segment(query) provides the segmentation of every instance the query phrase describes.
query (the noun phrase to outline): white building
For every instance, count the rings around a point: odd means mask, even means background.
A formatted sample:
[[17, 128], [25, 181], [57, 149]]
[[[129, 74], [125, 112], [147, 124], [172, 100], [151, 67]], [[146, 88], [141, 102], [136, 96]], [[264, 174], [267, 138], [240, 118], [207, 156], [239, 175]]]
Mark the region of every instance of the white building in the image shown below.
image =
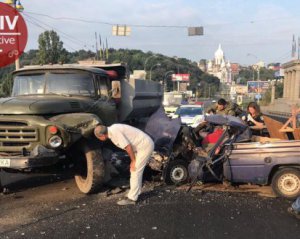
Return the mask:
[[229, 61], [226, 62], [225, 54], [224, 53], [221, 47], [221, 44], [219, 44], [219, 46], [215, 54], [214, 60], [209, 60], [206, 67], [207, 71], [206, 72], [219, 78], [221, 83], [228, 85], [231, 85], [232, 81], [231, 70], [231, 65]]

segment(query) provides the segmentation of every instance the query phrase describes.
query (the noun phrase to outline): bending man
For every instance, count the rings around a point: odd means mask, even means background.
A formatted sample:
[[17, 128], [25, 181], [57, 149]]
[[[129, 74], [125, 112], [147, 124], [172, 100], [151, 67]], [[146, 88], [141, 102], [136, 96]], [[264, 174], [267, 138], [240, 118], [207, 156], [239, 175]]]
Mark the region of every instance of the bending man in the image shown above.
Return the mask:
[[104, 126], [100, 125], [95, 128], [94, 133], [97, 138], [102, 141], [109, 139], [118, 147], [126, 151], [131, 159], [130, 170], [130, 189], [126, 199], [121, 200], [116, 204], [120, 205], [124, 205], [135, 204], [138, 199], [138, 197], [141, 193], [142, 185], [143, 172], [145, 167], [148, 162], [151, 155], [154, 149], [154, 144], [151, 138], [146, 134], [140, 130], [131, 126], [123, 124], [114, 124], [109, 127]]

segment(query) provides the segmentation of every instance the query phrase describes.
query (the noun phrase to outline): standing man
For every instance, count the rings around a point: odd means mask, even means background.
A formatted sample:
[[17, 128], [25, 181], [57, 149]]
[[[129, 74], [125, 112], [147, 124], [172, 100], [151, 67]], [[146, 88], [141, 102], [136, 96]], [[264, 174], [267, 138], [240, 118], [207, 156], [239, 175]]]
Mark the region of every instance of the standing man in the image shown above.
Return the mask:
[[126, 151], [131, 159], [130, 168], [130, 189], [126, 199], [117, 202], [118, 205], [124, 205], [135, 204], [138, 199], [138, 197], [141, 193], [142, 185], [143, 172], [145, 167], [148, 162], [151, 155], [154, 149], [154, 144], [151, 138], [145, 133], [138, 129], [128, 125], [122, 124], [114, 124], [109, 127], [104, 126], [100, 125], [95, 128], [94, 133], [97, 138], [102, 141], [109, 139], [118, 147]]

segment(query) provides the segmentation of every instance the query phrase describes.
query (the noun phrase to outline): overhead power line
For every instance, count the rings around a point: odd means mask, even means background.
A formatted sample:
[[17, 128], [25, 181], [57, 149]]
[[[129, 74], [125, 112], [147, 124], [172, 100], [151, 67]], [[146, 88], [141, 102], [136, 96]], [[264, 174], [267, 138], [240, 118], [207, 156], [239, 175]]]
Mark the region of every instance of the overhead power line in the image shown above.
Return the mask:
[[[50, 30], [46, 28], [35, 22], [30, 19], [27, 18], [27, 21], [33, 25], [38, 27], [46, 31]], [[69, 45], [65, 43], [64, 44], [73, 50], [76, 51], [76, 49]]]
[[46, 14], [31, 12], [27, 12], [28, 14], [39, 15], [37, 16], [42, 16], [55, 20], [65, 20], [81, 22], [88, 23], [93, 23], [107, 25], [111, 26], [118, 25], [130, 25], [131, 27], [150, 28], [181, 28], [186, 29], [184, 28], [188, 28], [191, 26], [183, 25], [152, 25], [134, 24], [124, 24], [107, 22], [103, 21], [93, 20], [87, 20], [79, 18], [65, 17], [54, 17]]
[[59, 29], [41, 21], [41, 20], [35, 18], [25, 13], [26, 14], [24, 14], [27, 19], [29, 19], [36, 24], [36, 26], [42, 27], [43, 29], [48, 30], [49, 30], [49, 28], [56, 31], [60, 33], [63, 38], [67, 39], [77, 45], [81, 47], [88, 48], [87, 46], [89, 46], [91, 48], [95, 47], [94, 46], [76, 38], [75, 37], [70, 35]]

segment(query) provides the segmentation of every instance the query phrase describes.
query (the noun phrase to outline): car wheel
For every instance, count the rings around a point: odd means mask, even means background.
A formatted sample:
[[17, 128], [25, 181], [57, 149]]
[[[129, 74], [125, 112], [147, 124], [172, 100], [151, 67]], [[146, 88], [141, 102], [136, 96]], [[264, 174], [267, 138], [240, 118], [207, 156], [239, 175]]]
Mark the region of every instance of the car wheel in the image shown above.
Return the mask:
[[104, 180], [105, 172], [105, 167], [102, 155], [101, 149], [91, 147], [88, 143], [84, 143], [77, 152], [76, 158], [76, 162], [75, 181], [77, 186], [82, 193], [88, 194], [97, 192], [102, 186]]
[[278, 196], [290, 199], [294, 199], [298, 196], [300, 195], [300, 172], [298, 169], [292, 168], [285, 168], [277, 171], [274, 175], [272, 179], [272, 183], [271, 183], [274, 193]]
[[188, 176], [187, 163], [181, 160], [173, 160], [175, 161], [170, 161], [167, 165], [165, 169], [164, 175], [164, 179], [165, 183], [170, 184], [168, 185], [174, 184], [176, 185], [185, 183], [186, 181], [187, 183]]

